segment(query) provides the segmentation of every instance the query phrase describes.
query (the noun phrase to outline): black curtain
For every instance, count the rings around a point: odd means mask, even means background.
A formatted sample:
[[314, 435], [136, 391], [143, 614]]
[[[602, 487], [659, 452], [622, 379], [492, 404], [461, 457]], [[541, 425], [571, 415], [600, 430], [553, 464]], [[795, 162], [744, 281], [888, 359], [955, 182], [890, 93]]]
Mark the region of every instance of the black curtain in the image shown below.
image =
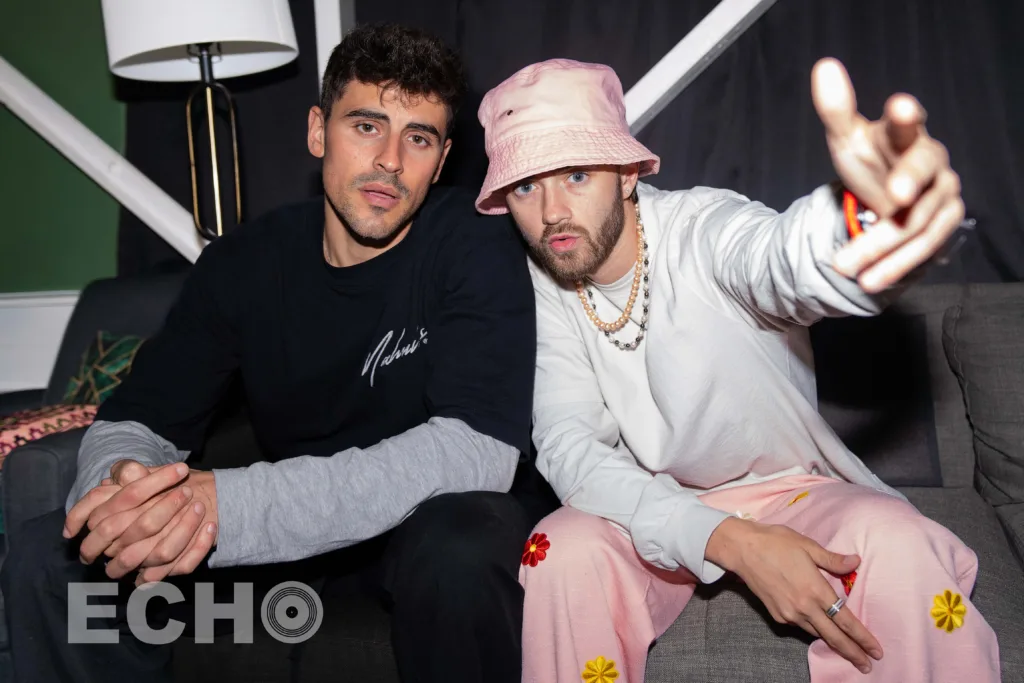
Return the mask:
[[[319, 100], [313, 0], [292, 0], [291, 7], [300, 54], [294, 62], [270, 72], [223, 80], [235, 100], [243, 222], [283, 204], [297, 201], [322, 192], [319, 161], [309, 154], [306, 143], [308, 109]], [[118, 79], [116, 85], [119, 98], [127, 103], [126, 158], [191, 213], [192, 199], [185, 103], [195, 83], [150, 83]], [[118, 274], [131, 275], [188, 268], [189, 262], [128, 211], [122, 208], [118, 239]], [[201, 96], [193, 105], [200, 108], [193, 119], [201, 213], [204, 224], [213, 225], [213, 198], [209, 173], [209, 144]], [[230, 151], [230, 130], [225, 106], [218, 105], [216, 127], [221, 191], [229, 226], [233, 225], [235, 206]]]
[[[877, 118], [888, 94], [907, 90], [921, 100], [929, 114], [928, 129], [949, 148], [955, 169], [961, 174], [968, 213], [979, 225], [949, 266], [930, 270], [930, 281], [1018, 281], [1024, 274], [1024, 169], [1021, 158], [1024, 124], [1024, 56], [1016, 48], [1016, 28], [1024, 25], [1024, 4], [1006, 0], [780, 0], [639, 134], [640, 139], [663, 158], [662, 172], [648, 181], [666, 190], [702, 185], [730, 188], [779, 209], [832, 177], [831, 165], [810, 96], [810, 69], [821, 55], [840, 58], [851, 73], [862, 113]], [[558, 56], [605, 63], [617, 70], [626, 91], [715, 6], [719, 0], [648, 0], [631, 4], [615, 0], [520, 0], [512, 3], [493, 0], [361, 0], [356, 4], [357, 22], [396, 21], [431, 30], [459, 49], [467, 62], [472, 94], [458, 118], [456, 140], [442, 181], [478, 189], [486, 169], [482, 134], [475, 111], [484, 92], [528, 63]], [[306, 111], [315, 98], [316, 71], [312, 0], [293, 0], [292, 7], [303, 54], [291, 71], [235, 80], [243, 142], [243, 184], [248, 216], [319, 190], [316, 165], [305, 148]], [[129, 100], [128, 158], [185, 205], [190, 206], [182, 94], [161, 88], [158, 101], [153, 91]], [[120, 267], [125, 272], [152, 269], [175, 258], [156, 236], [126, 215], [122, 226]]]
[[[968, 213], [979, 225], [949, 267], [931, 270], [931, 281], [1017, 281], [1024, 275], [1024, 167], [1021, 154], [1024, 131], [1024, 56], [1017, 48], [1019, 27], [1024, 25], [1024, 4], [1011, 0], [780, 0], [638, 135], [663, 160], [662, 171], [648, 182], [666, 190], [702, 185], [730, 188], [781, 210], [798, 197], [832, 178], [832, 168], [810, 93], [810, 71], [816, 59], [828, 55], [840, 58], [850, 71], [862, 113], [875, 119], [889, 94], [903, 90], [918, 96], [929, 113], [929, 131], [948, 146], [954, 166], [961, 176]], [[459, 47], [467, 62], [473, 95], [461, 117], [456, 161], [446, 179], [478, 189], [486, 168], [482, 133], [474, 115], [484, 92], [526, 64], [558, 56], [612, 65], [627, 90], [714, 7], [719, 0], [647, 0], [630, 4], [615, 0], [520, 0], [513, 2], [470, 0], [425, 3], [418, 0], [384, 0], [356, 3], [359, 22], [398, 20], [432, 30]]]

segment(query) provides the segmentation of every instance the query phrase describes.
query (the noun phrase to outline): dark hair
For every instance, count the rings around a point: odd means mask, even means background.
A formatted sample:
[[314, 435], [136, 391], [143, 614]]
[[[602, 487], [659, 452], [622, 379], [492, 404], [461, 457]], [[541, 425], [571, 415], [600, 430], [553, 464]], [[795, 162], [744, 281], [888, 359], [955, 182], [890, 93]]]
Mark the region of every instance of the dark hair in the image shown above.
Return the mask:
[[446, 106], [448, 113], [446, 134], [450, 134], [454, 119], [467, 90], [464, 68], [460, 57], [438, 38], [417, 29], [393, 24], [373, 24], [358, 27], [349, 32], [332, 52], [324, 74], [320, 103], [325, 119], [329, 118], [332, 106], [343, 95], [346, 85], [352, 80], [389, 87], [395, 87], [409, 95], [437, 98]]

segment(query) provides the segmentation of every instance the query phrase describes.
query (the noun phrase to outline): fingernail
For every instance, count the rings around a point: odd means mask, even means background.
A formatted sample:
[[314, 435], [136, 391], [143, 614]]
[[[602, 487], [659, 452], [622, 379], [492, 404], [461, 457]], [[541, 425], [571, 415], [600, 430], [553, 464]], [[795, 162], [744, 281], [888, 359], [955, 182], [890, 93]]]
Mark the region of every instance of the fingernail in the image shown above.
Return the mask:
[[212, 534], [215, 532], [215, 523], [211, 523], [206, 527], [207, 533]]
[[898, 97], [893, 103], [893, 110], [896, 115], [902, 118], [911, 118], [917, 113], [915, 104], [913, 100], [907, 97]]
[[190, 487], [188, 486], [183, 486], [182, 489], [182, 493], [187, 497], [191, 497], [192, 495], [192, 491]]
[[848, 276], [852, 275], [852, 268], [854, 264], [854, 256], [850, 253], [846, 251], [840, 251], [835, 255], [834, 263], [836, 270], [842, 274]]
[[859, 285], [866, 291], [870, 293], [878, 290], [881, 284], [881, 276], [876, 273], [869, 273], [871, 272], [859, 276]]
[[864, 674], [867, 674], [871, 672], [871, 667], [868, 663], [868, 665], [864, 665], [860, 667], [859, 666], [860, 671]]
[[64, 526], [62, 533], [62, 534], [65, 539], [69, 539], [70, 537], [70, 532], [68, 528]]
[[202, 514], [203, 510], [202, 504], [197, 502], [193, 507], [194, 510], [196, 514]]
[[874, 659], [879, 660], [882, 658], [882, 654], [881, 650], [874, 649], [869, 651], [869, 653]]
[[914, 188], [913, 180], [909, 176], [901, 175], [892, 179], [890, 183], [890, 191], [895, 197], [903, 199], [908, 199], [912, 196]]
[[188, 473], [188, 467], [184, 463], [180, 463], [175, 467], [177, 475], [183, 476]]

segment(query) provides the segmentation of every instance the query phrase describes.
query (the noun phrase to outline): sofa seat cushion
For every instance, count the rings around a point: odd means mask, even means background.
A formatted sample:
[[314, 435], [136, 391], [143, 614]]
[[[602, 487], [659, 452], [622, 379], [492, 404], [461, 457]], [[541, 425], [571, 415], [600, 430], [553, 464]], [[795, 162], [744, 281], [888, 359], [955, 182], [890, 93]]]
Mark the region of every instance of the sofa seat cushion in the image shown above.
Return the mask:
[[993, 301], [986, 298], [970, 297], [948, 311], [944, 321], [943, 342], [950, 366], [956, 375], [964, 396], [963, 402], [973, 433], [974, 451], [977, 457], [974, 472], [974, 485], [986, 501], [995, 508], [1015, 544], [1020, 556], [1024, 558], [1024, 314], [1024, 292], [1015, 300]]
[[[674, 683], [680, 680], [731, 683], [746, 681], [790, 683], [809, 680], [806, 656], [811, 637], [798, 629], [776, 624], [753, 594], [740, 585], [723, 583], [701, 588], [681, 616], [653, 647], [649, 659], [647, 683]], [[901, 489], [922, 513], [947, 527], [967, 543], [978, 555], [980, 570], [972, 600], [996, 632], [1000, 643], [1003, 678], [1005, 682], [1024, 683], [1024, 653], [1018, 645], [1024, 641], [1024, 590], [1024, 572], [1017, 562], [995, 513], [973, 489], [905, 488]]]
[[324, 617], [319, 632], [304, 644], [298, 666], [298, 681], [357, 681], [368, 683], [400, 683], [391, 646], [390, 617], [377, 600], [346, 580], [329, 583], [323, 595]]

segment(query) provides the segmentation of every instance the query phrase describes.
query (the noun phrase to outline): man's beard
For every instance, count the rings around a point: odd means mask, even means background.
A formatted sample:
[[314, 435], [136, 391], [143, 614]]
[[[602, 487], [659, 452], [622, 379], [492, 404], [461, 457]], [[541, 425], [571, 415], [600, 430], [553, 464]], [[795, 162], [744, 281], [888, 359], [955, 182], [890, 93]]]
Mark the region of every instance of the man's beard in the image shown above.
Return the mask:
[[[333, 196], [324, 182], [325, 197], [342, 224], [358, 243], [375, 246], [384, 246], [391, 242], [410, 220], [418, 207], [414, 206], [391, 222], [369, 224], [358, 219], [352, 203], [347, 197], [358, 194], [361, 186], [371, 183], [378, 183], [387, 185], [394, 189], [400, 199], [408, 199], [410, 192], [396, 175], [380, 172], [358, 175], [349, 185], [350, 195]], [[370, 206], [370, 210], [377, 215], [385, 213], [386, 209]]]
[[[622, 193], [620, 188], [605, 217], [594, 236], [580, 226], [570, 223], [548, 226], [544, 231], [538, 243], [534, 245], [532, 250], [539, 263], [558, 280], [567, 283], [576, 283], [591, 275], [599, 269], [608, 258], [618, 241], [624, 228], [625, 218]], [[573, 251], [562, 254], [554, 252], [550, 246], [550, 239], [559, 234], [571, 234], [577, 237], [577, 246]]]

